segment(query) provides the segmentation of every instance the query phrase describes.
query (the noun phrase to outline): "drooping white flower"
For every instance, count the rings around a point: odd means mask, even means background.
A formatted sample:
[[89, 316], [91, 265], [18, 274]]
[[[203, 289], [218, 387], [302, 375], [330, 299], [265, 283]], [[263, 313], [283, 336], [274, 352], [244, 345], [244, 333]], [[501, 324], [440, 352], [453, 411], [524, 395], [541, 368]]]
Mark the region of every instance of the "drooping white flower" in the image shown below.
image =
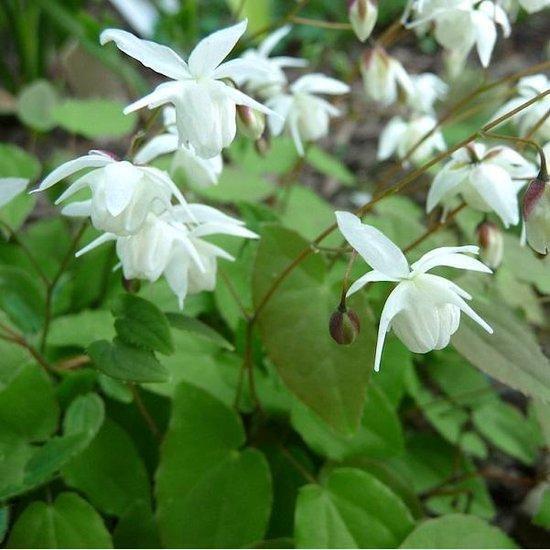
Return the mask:
[[435, 128], [437, 124], [437, 120], [431, 116], [427, 115], [413, 117], [408, 122], [400, 117], [395, 117], [391, 119], [380, 135], [378, 151], [378, 160], [388, 160], [392, 155], [396, 154], [398, 158], [403, 159], [415, 148], [414, 152], [410, 155], [410, 159], [413, 163], [418, 164], [426, 160], [433, 152], [444, 151], [446, 148], [444, 137], [440, 131], [436, 130], [417, 147], [416, 146], [428, 133]]
[[[535, 135], [545, 141], [550, 139], [550, 118], [544, 118], [547, 113], [550, 109], [550, 95], [548, 95], [514, 115], [511, 119], [518, 127], [519, 132], [523, 135], [527, 134], [543, 121], [541, 125], [536, 129]], [[543, 74], [538, 74], [520, 79], [517, 86], [518, 95], [504, 104], [502, 108], [493, 116], [494, 120], [511, 111], [550, 88], [550, 79]]]
[[412, 83], [412, 87], [407, 98], [407, 103], [413, 112], [421, 114], [433, 114], [436, 101], [444, 99], [448, 92], [449, 86], [443, 80], [433, 73], [424, 73], [416, 75], [411, 75], [410, 79]]
[[446, 203], [453, 197], [460, 194], [464, 200], [470, 207], [483, 212], [494, 211], [501, 219], [505, 227], [519, 223], [519, 208], [518, 193], [525, 184], [525, 179], [533, 176], [536, 172], [534, 165], [512, 149], [501, 145], [487, 150], [483, 144], [473, 143], [453, 153], [451, 159], [435, 177], [427, 197], [427, 212], [433, 210], [437, 204]]
[[313, 73], [300, 78], [290, 86], [290, 94], [282, 94], [268, 100], [267, 105], [272, 108], [275, 114], [269, 116], [268, 121], [271, 134], [278, 137], [286, 128], [293, 139], [299, 155], [304, 156], [304, 142], [315, 141], [328, 135], [330, 118], [339, 115], [340, 111], [326, 100], [317, 96], [317, 94], [340, 95], [349, 92], [349, 86], [340, 81], [318, 73]]
[[232, 142], [236, 133], [236, 105], [246, 105], [265, 113], [271, 112], [267, 108], [242, 92], [222, 80], [228, 78], [235, 80], [251, 74], [251, 71], [262, 71], [262, 67], [255, 67], [249, 60], [237, 59], [222, 63], [245, 31], [247, 24], [246, 20], [231, 27], [215, 32], [200, 41], [190, 55], [187, 63], [175, 52], [168, 47], [140, 39], [125, 31], [114, 29], [105, 30], [99, 38], [102, 44], [112, 41], [124, 52], [150, 68], [172, 80], [161, 84], [151, 93], [127, 107], [125, 114], [146, 107], [155, 108], [170, 102], [176, 108], [176, 122], [180, 142], [185, 145], [192, 145], [197, 154], [204, 158], [213, 158]]
[[251, 94], [255, 94], [265, 99], [269, 98], [282, 93], [284, 88], [287, 84], [287, 78], [282, 68], [290, 67], [299, 68], [307, 66], [308, 62], [304, 59], [285, 56], [280, 56], [270, 57], [272, 52], [278, 44], [291, 30], [291, 26], [286, 25], [270, 34], [264, 39], [256, 49], [250, 49], [244, 52], [242, 59], [249, 61], [252, 65], [261, 69], [244, 75], [234, 81], [240, 86], [245, 86], [245, 89]]
[[[111, 3], [134, 30], [139, 34], [147, 38], [153, 35], [160, 14], [155, 4], [148, 0], [110, 0]], [[179, 8], [179, 0], [160, 0], [159, 4], [163, 11], [170, 13], [176, 13]]]
[[7, 204], [20, 194], [24, 192], [29, 183], [29, 180], [25, 178], [13, 177], [0, 178], [0, 208]]
[[355, 33], [361, 42], [365, 42], [372, 32], [376, 23], [378, 15], [378, 0], [350, 0], [349, 3], [349, 10], [348, 10], [350, 22]]
[[78, 257], [106, 242], [116, 241], [116, 250], [125, 279], [141, 279], [153, 282], [163, 276], [178, 299], [182, 309], [186, 295], [215, 289], [218, 257], [232, 261], [234, 258], [221, 248], [209, 242], [203, 238], [217, 234], [222, 234], [248, 238], [257, 238], [256, 234], [245, 228], [242, 222], [208, 206], [193, 203], [186, 208], [178, 206], [159, 215], [149, 214], [139, 233], [121, 238], [109, 232], [104, 234], [78, 252]]
[[480, 249], [476, 246], [446, 247], [434, 249], [409, 267], [408, 261], [401, 250], [395, 244], [376, 228], [361, 223], [359, 218], [347, 212], [336, 212], [339, 229], [349, 243], [373, 269], [352, 284], [347, 293], [348, 297], [370, 282], [386, 281], [398, 283], [387, 299], [381, 315], [374, 366], [375, 371], [379, 370], [384, 342], [387, 332], [392, 329], [401, 341], [414, 353], [424, 353], [446, 347], [459, 326], [462, 311], [491, 334], [493, 329], [465, 302], [472, 297], [449, 279], [426, 272], [436, 267], [445, 266], [488, 273], [492, 271], [479, 261], [464, 254], [469, 253], [477, 254]]
[[170, 178], [165, 172], [152, 167], [136, 166], [127, 161], [118, 161], [109, 155], [99, 151], [92, 151], [87, 155], [62, 164], [44, 179], [36, 191], [43, 191], [70, 176], [86, 169], [90, 170], [71, 184], [57, 200], [57, 204], [72, 196], [79, 191], [87, 187], [91, 189], [92, 199], [74, 202], [65, 207], [62, 213], [73, 216], [90, 216], [93, 224], [97, 229], [119, 235], [129, 235], [138, 232], [150, 212], [160, 213], [171, 207], [171, 201], [174, 196], [181, 205], [187, 205], [184, 197]]
[[174, 153], [171, 168], [172, 173], [179, 169], [183, 170], [189, 183], [201, 187], [208, 187], [217, 184], [223, 168], [223, 162], [221, 154], [209, 159], [205, 159], [198, 156], [191, 145], [179, 145], [175, 120], [175, 109], [167, 106], [163, 111], [166, 133], [154, 137], [137, 152], [134, 158], [135, 164], [146, 164], [158, 157], [167, 154]]
[[398, 60], [391, 56], [382, 48], [378, 46], [368, 50], [362, 57], [360, 67], [362, 75], [365, 92], [368, 98], [378, 102], [385, 106], [388, 106], [394, 103], [401, 97], [405, 99], [414, 92], [413, 84], [408, 74], [402, 65]]
[[414, 6], [415, 19], [408, 27], [422, 26], [426, 29], [426, 24], [433, 23], [435, 28], [434, 35], [437, 41], [446, 49], [455, 51], [461, 59], [466, 57], [475, 45], [481, 63], [484, 67], [488, 67], [497, 38], [497, 25], [501, 27], [504, 37], [508, 37], [512, 31], [506, 12], [498, 3], [488, 0], [481, 1], [477, 0], [417, 0]]

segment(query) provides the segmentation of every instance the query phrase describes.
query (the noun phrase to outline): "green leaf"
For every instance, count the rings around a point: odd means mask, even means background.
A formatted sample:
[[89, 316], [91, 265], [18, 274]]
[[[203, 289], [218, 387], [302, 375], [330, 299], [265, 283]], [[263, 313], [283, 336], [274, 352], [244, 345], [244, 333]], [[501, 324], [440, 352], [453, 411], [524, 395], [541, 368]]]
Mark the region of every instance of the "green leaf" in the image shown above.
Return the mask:
[[211, 187], [193, 189], [196, 193], [205, 198], [215, 202], [228, 203], [233, 203], [241, 201], [258, 202], [268, 197], [274, 190], [273, 185], [264, 178], [258, 175], [236, 167], [230, 166], [225, 168], [221, 177], [218, 185]]
[[153, 303], [132, 294], [122, 294], [114, 302], [112, 308], [113, 313], [116, 317], [115, 326], [119, 338], [125, 343], [153, 351], [158, 351], [166, 355], [173, 353], [174, 349], [169, 323], [165, 315]]
[[247, 18], [249, 21], [248, 31], [253, 33], [269, 25], [271, 17], [271, 0], [255, 0], [252, 2], [243, 2], [240, 0], [227, 0], [227, 2], [234, 12], [237, 13], [237, 10], [241, 10], [239, 14], [239, 18]]
[[42, 80], [38, 80], [23, 88], [19, 95], [17, 102], [17, 114], [20, 120], [25, 124], [38, 131], [48, 131], [55, 127], [56, 123], [53, 115], [53, 111], [58, 102], [58, 95], [54, 87], [48, 81]]
[[[360, 335], [352, 346], [340, 346], [331, 339], [328, 330], [328, 322], [338, 303], [340, 289], [331, 286], [327, 279], [327, 270], [323, 259], [318, 255], [309, 255], [280, 285], [258, 318], [261, 335], [269, 355], [286, 385], [293, 393], [336, 430], [349, 436], [358, 428], [362, 414], [366, 385], [370, 373], [374, 349], [374, 322], [365, 315], [361, 315], [362, 325]], [[254, 302], [259, 305], [276, 278], [308, 244], [294, 232], [275, 226], [266, 226], [258, 250], [253, 279]], [[358, 297], [357, 301], [351, 300], [351, 306], [358, 311], [365, 311]]]
[[204, 323], [197, 319], [177, 313], [167, 313], [166, 316], [172, 328], [184, 331], [197, 337], [211, 342], [222, 348], [233, 351], [235, 347], [216, 331]]
[[[281, 219], [282, 224], [298, 233], [306, 239], [312, 240], [334, 221], [334, 212], [332, 207], [323, 199], [309, 189], [301, 186], [293, 186], [289, 193]], [[337, 246], [341, 243], [342, 238], [339, 234], [335, 232], [322, 243], [326, 246]]]
[[95, 367], [104, 373], [116, 379], [141, 383], [150, 382], [164, 382], [168, 380], [169, 376], [168, 372], [164, 366], [157, 360], [152, 352], [133, 347], [116, 340], [112, 343], [102, 340], [91, 343], [88, 349], [88, 353], [93, 362]]
[[99, 432], [89, 446], [62, 469], [62, 476], [67, 485], [86, 495], [92, 504], [101, 511], [109, 515], [122, 516], [131, 506], [134, 502], [142, 500], [146, 503], [150, 501], [149, 481], [145, 467], [132, 441], [126, 432], [114, 422], [108, 419], [103, 424]]
[[44, 308], [44, 299], [42, 290], [37, 280], [21, 268], [4, 265], [0, 267], [0, 307], [20, 329], [27, 333], [33, 333], [38, 331], [41, 327], [43, 322]]
[[416, 548], [432, 548], [445, 549], [454, 548], [458, 549], [473, 548], [489, 549], [494, 548], [517, 548], [516, 544], [501, 530], [476, 517], [463, 514], [450, 514], [440, 518], [428, 520], [418, 526], [401, 544], [401, 548], [407, 549]]
[[27, 178], [31, 180], [35, 179], [40, 175], [41, 167], [39, 162], [35, 157], [16, 145], [0, 143], [0, 177], [16, 177]]
[[309, 408], [297, 401], [293, 404], [291, 420], [293, 426], [312, 449], [328, 458], [339, 461], [358, 455], [364, 455], [374, 458], [381, 458], [395, 456], [403, 452], [404, 446], [402, 430], [397, 414], [381, 390], [371, 384], [368, 388], [360, 427], [357, 432], [350, 436], [335, 433]]
[[528, 465], [532, 465], [536, 460], [538, 452], [538, 440], [536, 427], [522, 414], [514, 407], [501, 401], [495, 401], [475, 410], [473, 414], [473, 422], [479, 432], [489, 441], [498, 448]]
[[341, 160], [314, 145], [308, 147], [306, 159], [309, 164], [323, 174], [335, 179], [339, 183], [346, 186], [353, 186], [356, 182], [356, 177], [352, 174]]
[[23, 512], [15, 524], [8, 541], [8, 548], [112, 548], [111, 538], [99, 514], [84, 500], [75, 493], [61, 493], [52, 504], [39, 501], [32, 502]]
[[133, 400], [133, 395], [131, 390], [128, 385], [121, 381], [100, 373], [97, 380], [100, 387], [103, 393], [110, 398], [123, 403], [131, 403]]
[[547, 488], [544, 492], [539, 506], [536, 514], [533, 519], [533, 523], [537, 525], [545, 528], [550, 530], [550, 489]]
[[56, 400], [52, 381], [42, 368], [34, 364], [28, 364], [19, 371], [6, 388], [0, 391], [0, 431], [9, 432], [26, 441], [43, 441], [56, 431], [59, 413], [59, 408]]
[[459, 330], [452, 338], [453, 345], [470, 363], [499, 381], [530, 396], [537, 397], [550, 402], [550, 361], [543, 354], [538, 343], [530, 330], [516, 318], [512, 311], [501, 304], [493, 302], [489, 303], [479, 300], [475, 307], [478, 314], [492, 326], [494, 334], [490, 335], [468, 320], [463, 321]]
[[3, 542], [8, 530], [9, 524], [9, 507], [5, 506], [0, 509], [0, 543]]
[[58, 125], [69, 132], [81, 135], [89, 139], [108, 138], [118, 138], [126, 136], [132, 132], [137, 122], [137, 117], [134, 112], [125, 116], [123, 112], [125, 105], [119, 101], [104, 99], [70, 99], [62, 102], [53, 109], [53, 117]]
[[244, 547], [262, 539], [266, 528], [271, 506], [271, 482], [269, 468], [263, 455], [255, 449], [240, 450], [245, 442], [245, 433], [239, 416], [231, 409], [202, 390], [183, 383], [178, 388], [174, 397], [172, 416], [162, 450], [160, 463], [157, 473], [157, 515], [161, 541], [165, 547]]
[[141, 502], [135, 502], [120, 518], [113, 532], [113, 539], [115, 548], [139, 548], [148, 549], [161, 547], [154, 517], [149, 503]]
[[408, 509], [398, 496], [375, 477], [361, 470], [350, 468], [342, 468], [333, 471], [322, 485], [309, 485], [301, 489], [296, 508], [295, 539], [297, 548], [396, 548], [414, 527], [414, 521]]
[[112, 339], [115, 335], [115, 331], [113, 327], [113, 318], [109, 311], [105, 310], [85, 310], [75, 314], [65, 315], [57, 318], [52, 321], [48, 335], [48, 344], [55, 346], [72, 346], [85, 348], [96, 340], [105, 339]]
[[52, 438], [34, 452], [28, 459], [20, 476], [16, 479], [10, 480], [8, 484], [0, 488], [0, 501], [28, 491], [37, 487], [50, 480], [52, 476], [69, 461], [83, 451], [95, 436], [103, 421], [104, 417], [103, 402], [96, 394], [88, 394], [75, 399], [67, 411], [64, 421], [64, 435]]

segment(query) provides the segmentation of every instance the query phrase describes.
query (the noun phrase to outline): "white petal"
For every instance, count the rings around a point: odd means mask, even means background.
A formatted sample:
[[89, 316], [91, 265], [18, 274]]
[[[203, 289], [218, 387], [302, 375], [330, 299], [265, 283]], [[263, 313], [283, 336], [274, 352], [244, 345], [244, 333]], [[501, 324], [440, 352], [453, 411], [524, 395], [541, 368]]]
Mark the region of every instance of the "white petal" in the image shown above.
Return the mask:
[[134, 162], [137, 164], [146, 164], [158, 157], [170, 153], [175, 152], [178, 148], [178, 137], [174, 134], [164, 134], [154, 137], [139, 150], [134, 157]]
[[224, 60], [234, 47], [247, 28], [247, 20], [244, 20], [239, 23], [230, 27], [215, 32], [201, 40], [190, 54], [188, 62], [190, 72], [194, 77], [209, 76], [220, 64]]
[[145, 66], [157, 72], [175, 80], [189, 78], [189, 72], [185, 61], [175, 52], [171, 48], [149, 41], [141, 39], [126, 31], [115, 29], [107, 29], [100, 34], [100, 43], [103, 45], [110, 41], [114, 41], [118, 48], [128, 55], [139, 61]]
[[269, 77], [270, 73], [263, 65], [261, 66], [252, 59], [244, 58], [237, 58], [221, 64], [212, 73], [212, 78], [219, 79], [229, 78], [238, 83], [244, 82], [249, 79], [261, 77]]
[[427, 196], [426, 207], [427, 212], [431, 212], [442, 200], [450, 198], [459, 191], [458, 187], [466, 180], [470, 168], [469, 166], [463, 167], [457, 166], [457, 162], [451, 161], [435, 176]]
[[391, 119], [382, 132], [380, 136], [377, 156], [378, 160], [386, 160], [392, 156], [397, 149], [403, 138], [407, 130], [407, 124], [399, 117], [395, 117]]
[[389, 239], [384, 234], [374, 227], [361, 223], [361, 220], [353, 214], [346, 212], [336, 212], [336, 216], [339, 228], [344, 237], [372, 268], [386, 275], [390, 278], [400, 278], [408, 276], [409, 272], [409, 268], [407, 260], [401, 250]]
[[348, 297], [355, 293], [362, 288], [367, 284], [371, 282], [398, 282], [399, 279], [389, 277], [385, 274], [375, 270], [372, 270], [355, 281], [349, 288], [346, 295]]
[[304, 157], [305, 155], [305, 151], [302, 138], [299, 130], [299, 126], [296, 113], [294, 112], [289, 115], [287, 121], [288, 127], [292, 138], [299, 156]]
[[83, 255], [101, 245], [107, 242], [116, 240], [116, 235], [109, 233], [105, 233], [100, 236], [78, 251], [76, 252], [75, 257], [79, 257]]
[[375, 354], [374, 369], [377, 373], [380, 369], [380, 366], [382, 353], [386, 335], [390, 327], [390, 324], [392, 320], [400, 311], [406, 307], [406, 299], [409, 289], [409, 283], [399, 283], [396, 287], [390, 294], [387, 299], [381, 314], [378, 333], [376, 350]]
[[270, 109], [239, 90], [235, 89], [230, 86], [224, 85], [223, 93], [234, 101], [238, 105], [244, 105], [252, 108], [266, 114], [273, 116], [278, 116], [275, 112]]
[[109, 0], [137, 33], [143, 36], [149, 37], [153, 35], [155, 26], [159, 16], [158, 12], [152, 4], [147, 0]]
[[477, 167], [471, 176], [472, 183], [475, 185], [475, 189], [502, 220], [505, 226], [516, 225], [519, 221], [519, 207], [517, 193], [517, 188], [513, 183], [508, 173], [502, 168], [496, 165], [484, 163]]
[[257, 49], [258, 53], [263, 56], [268, 57], [271, 53], [275, 47], [284, 37], [288, 35], [291, 30], [291, 25], [286, 25], [269, 34], [261, 43]]
[[184, 301], [188, 291], [188, 264], [183, 257], [183, 253], [178, 255], [174, 255], [164, 270], [164, 275], [168, 284], [173, 292], [177, 296], [180, 309], [183, 309]]
[[500, 6], [498, 4], [488, 0], [485, 0], [479, 5], [478, 10], [487, 14], [488, 18], [495, 23], [501, 26], [503, 33], [504, 37], [509, 37], [511, 33], [511, 28], [509, 20], [505, 10]]
[[55, 204], [57, 205], [76, 193], [82, 189], [95, 182], [102, 176], [102, 169], [98, 168], [80, 177], [75, 181], [56, 199]]
[[90, 154], [67, 162], [58, 167], [45, 178], [37, 189], [32, 192], [36, 192], [45, 190], [62, 180], [86, 168], [97, 168], [105, 166], [116, 161], [110, 157], [96, 154]]
[[279, 136], [282, 132], [285, 126], [285, 122], [294, 103], [294, 98], [290, 95], [283, 94], [268, 101], [267, 104], [278, 116], [272, 115], [268, 117], [268, 123], [270, 131], [273, 136]]
[[291, 86], [291, 90], [295, 93], [327, 94], [332, 95], [338, 95], [348, 93], [350, 89], [348, 85], [338, 80], [326, 76], [320, 73], [311, 73], [300, 78]]
[[302, 58], [298, 58], [286, 56], [276, 56], [278, 57], [271, 58], [270, 62], [280, 68], [290, 67], [297, 68], [303, 68], [308, 66], [309, 64], [308, 60]]
[[151, 109], [169, 102], [173, 102], [179, 93], [181, 93], [182, 86], [182, 82], [167, 82], [160, 85], [152, 92], [127, 106], [124, 110], [124, 114], [128, 114], [137, 110], [147, 107]]
[[474, 30], [476, 37], [476, 47], [481, 63], [484, 67], [488, 67], [497, 38], [497, 32], [494, 22], [485, 15], [485, 14], [473, 11], [472, 14], [472, 21], [474, 25]]
[[2, 207], [24, 191], [28, 185], [29, 180], [25, 178], [9, 177], [5, 178], [0, 178], [0, 207]]
[[488, 273], [492, 273], [491, 269], [480, 261], [472, 257], [457, 253], [452, 253], [435, 256], [422, 262], [420, 266], [416, 266], [413, 264], [412, 269], [416, 272], [424, 273], [435, 267], [442, 266], [481, 272]]
[[177, 219], [185, 223], [193, 222], [198, 223], [216, 222], [221, 223], [239, 225], [244, 225], [244, 222], [238, 219], [228, 215], [221, 211], [211, 206], [200, 204], [189, 204], [187, 210], [192, 214], [193, 218], [188, 218], [188, 213], [183, 211], [180, 207], [176, 206], [174, 210]]
[[69, 204], [64, 207], [61, 211], [62, 215], [70, 217], [88, 217], [91, 215], [92, 207], [92, 200], [87, 200], [85, 201], [76, 201]]
[[422, 272], [426, 270], [422, 268], [424, 265], [436, 258], [449, 255], [449, 254], [464, 253], [478, 254], [480, 249], [475, 245], [464, 245], [466, 246], [448, 247], [438, 247], [426, 253], [417, 261], [411, 265], [411, 269], [417, 272]]
[[209, 222], [198, 226], [192, 232], [193, 237], [201, 237], [216, 234], [222, 234], [255, 239], [260, 237], [257, 234], [240, 225], [228, 224], [212, 222]]

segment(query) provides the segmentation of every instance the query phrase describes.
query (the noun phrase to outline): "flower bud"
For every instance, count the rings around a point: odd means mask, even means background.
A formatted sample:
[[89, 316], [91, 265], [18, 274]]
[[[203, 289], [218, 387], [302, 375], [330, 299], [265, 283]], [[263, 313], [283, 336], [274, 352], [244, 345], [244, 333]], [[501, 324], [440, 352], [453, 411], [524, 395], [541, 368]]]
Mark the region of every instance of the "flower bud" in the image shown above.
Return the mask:
[[349, 0], [349, 19], [355, 33], [361, 42], [365, 42], [372, 32], [377, 20], [378, 13], [377, 0]]
[[504, 244], [502, 232], [496, 224], [488, 221], [483, 221], [477, 228], [477, 232], [480, 249], [480, 258], [486, 265], [492, 269], [498, 268], [502, 261]]
[[247, 137], [255, 141], [259, 139], [263, 135], [265, 128], [265, 115], [245, 105], [237, 105], [237, 125], [241, 133]]
[[329, 330], [332, 338], [340, 345], [349, 345], [353, 343], [360, 331], [360, 320], [356, 313], [352, 310], [347, 309], [345, 305], [340, 305], [337, 311], [332, 314], [329, 324]]
[[538, 177], [531, 181], [523, 199], [523, 211], [527, 241], [534, 250], [541, 254], [546, 254], [550, 249], [550, 186], [548, 176], [541, 171]]

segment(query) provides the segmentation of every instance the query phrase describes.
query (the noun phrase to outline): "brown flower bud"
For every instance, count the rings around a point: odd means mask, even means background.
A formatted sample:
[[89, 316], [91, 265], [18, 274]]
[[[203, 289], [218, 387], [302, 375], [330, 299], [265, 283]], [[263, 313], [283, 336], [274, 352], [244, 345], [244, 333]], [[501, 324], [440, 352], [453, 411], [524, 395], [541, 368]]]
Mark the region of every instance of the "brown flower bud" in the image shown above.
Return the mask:
[[245, 105], [237, 105], [237, 124], [240, 132], [247, 137], [253, 140], [258, 140], [263, 135], [265, 128], [265, 115]]
[[123, 277], [122, 278], [122, 285], [127, 292], [133, 294], [138, 293], [141, 287], [141, 281], [138, 279], [127, 279]]
[[360, 319], [354, 311], [349, 309], [344, 305], [340, 305], [337, 311], [332, 314], [329, 323], [329, 331], [334, 341], [341, 345], [349, 345], [353, 343], [360, 331]]

